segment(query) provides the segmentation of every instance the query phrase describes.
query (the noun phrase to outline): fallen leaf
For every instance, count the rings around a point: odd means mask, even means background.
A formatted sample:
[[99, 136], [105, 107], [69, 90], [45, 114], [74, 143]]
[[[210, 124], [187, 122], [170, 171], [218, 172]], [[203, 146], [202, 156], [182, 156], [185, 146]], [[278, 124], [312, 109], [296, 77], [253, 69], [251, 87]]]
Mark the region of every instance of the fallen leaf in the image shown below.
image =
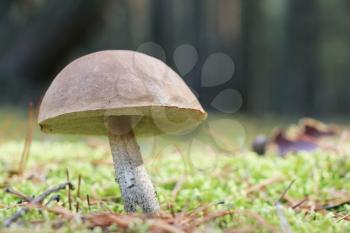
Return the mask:
[[294, 140], [288, 139], [283, 131], [279, 131], [276, 135], [272, 141], [277, 147], [278, 149], [278, 154], [283, 157], [288, 153], [292, 152], [305, 151], [312, 151], [316, 149], [318, 147], [316, 143], [309, 140], [300, 139], [298, 140]]

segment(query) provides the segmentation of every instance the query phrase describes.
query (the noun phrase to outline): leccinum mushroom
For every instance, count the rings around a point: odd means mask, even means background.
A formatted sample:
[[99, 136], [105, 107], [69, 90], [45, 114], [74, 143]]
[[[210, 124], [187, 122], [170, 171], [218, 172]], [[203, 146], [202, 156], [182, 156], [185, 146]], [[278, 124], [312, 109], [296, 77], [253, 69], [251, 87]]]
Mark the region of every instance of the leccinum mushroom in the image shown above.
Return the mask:
[[42, 131], [49, 133], [98, 135], [108, 135], [110, 143], [116, 175], [116, 179], [120, 186], [126, 212], [134, 212], [137, 206], [141, 207], [144, 213], [155, 213], [160, 209], [153, 185], [145, 169], [139, 148], [134, 135], [145, 136], [163, 133], [177, 133], [184, 132], [197, 126], [207, 115], [193, 94], [183, 81], [173, 70], [157, 59], [141, 53], [130, 51], [102, 51], [84, 56], [74, 61], [64, 68], [55, 78], [46, 93], [42, 101], [39, 114], [39, 123]]

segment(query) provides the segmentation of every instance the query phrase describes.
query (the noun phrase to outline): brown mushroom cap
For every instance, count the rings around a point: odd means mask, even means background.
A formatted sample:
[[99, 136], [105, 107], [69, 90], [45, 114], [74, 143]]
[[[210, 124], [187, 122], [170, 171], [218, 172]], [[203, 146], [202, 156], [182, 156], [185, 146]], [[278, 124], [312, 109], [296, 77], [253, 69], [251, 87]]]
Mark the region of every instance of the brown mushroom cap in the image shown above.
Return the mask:
[[112, 50], [93, 53], [82, 57], [74, 61], [64, 68], [56, 77], [47, 91], [41, 103], [38, 121], [41, 127], [42, 131], [52, 133], [75, 134], [106, 135], [107, 131], [105, 121], [106, 117], [126, 115], [131, 116], [133, 126], [137, 134], [144, 135], [159, 133], [174, 133], [186, 131], [198, 125], [207, 115], [194, 95], [181, 78], [170, 68], [160, 60], [138, 52], [121, 50]]

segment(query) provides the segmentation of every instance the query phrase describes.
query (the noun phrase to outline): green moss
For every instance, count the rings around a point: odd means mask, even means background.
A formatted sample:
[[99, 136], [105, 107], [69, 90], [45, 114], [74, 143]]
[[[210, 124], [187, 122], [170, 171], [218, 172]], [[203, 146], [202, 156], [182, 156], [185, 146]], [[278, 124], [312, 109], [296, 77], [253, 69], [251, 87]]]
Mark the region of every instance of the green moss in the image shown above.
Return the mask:
[[[338, 155], [321, 152], [303, 153], [288, 156], [284, 159], [273, 155], [260, 157], [250, 152], [239, 152], [231, 154], [216, 152], [215, 159], [199, 150], [195, 150], [191, 154], [191, 160], [182, 157], [175, 148], [171, 146], [145, 157], [146, 165], [156, 187], [163, 210], [170, 212], [168, 204], [172, 204], [176, 212], [189, 211], [208, 203], [225, 202], [213, 206], [211, 210], [228, 209], [237, 211], [233, 216], [226, 216], [207, 223], [198, 229], [211, 228], [213, 232], [228, 228], [250, 229], [256, 232], [269, 232], [270, 225], [278, 231], [282, 231], [280, 227], [280, 219], [276, 211], [275, 203], [291, 181], [295, 180], [294, 184], [288, 192], [288, 197], [297, 200], [301, 200], [307, 196], [311, 199], [323, 203], [334, 197], [334, 192], [350, 193], [350, 161], [347, 156]], [[8, 178], [6, 170], [17, 167], [24, 142], [14, 141], [7, 142], [0, 145], [0, 170], [3, 171], [0, 177], [0, 182], [7, 183], [12, 187], [28, 195], [38, 194], [50, 186], [63, 182], [66, 178], [66, 171], [68, 167], [72, 182], [76, 184], [80, 173], [82, 177], [80, 207], [82, 213], [107, 211], [122, 212], [123, 208], [118, 187], [114, 180], [114, 172], [107, 142], [100, 139], [95, 139], [98, 145], [90, 145], [85, 141], [70, 142], [64, 141], [33, 141], [29, 161], [23, 178], [16, 177]], [[350, 223], [346, 221], [337, 222], [338, 218], [334, 218], [335, 211], [326, 213], [309, 212], [306, 216], [305, 212], [292, 209], [287, 202], [282, 202], [282, 211], [293, 232], [348, 232], [350, 228]], [[49, 213], [32, 210], [22, 219], [24, 225], [13, 226], [9, 231], [20, 232], [26, 227], [35, 231], [47, 232], [52, 230], [52, 223], [60, 217]], [[19, 208], [16, 203], [20, 200], [0, 190], [0, 222], [10, 216]], [[98, 227], [92, 230], [86, 228], [82, 223], [70, 221], [56, 231], [61, 232], [102, 232]], [[260, 190], [246, 194], [247, 188], [272, 178], [279, 178]], [[141, 223], [133, 223], [132, 232], [144, 232], [149, 228]], [[176, 196], [172, 194], [174, 188], [181, 178], [183, 183]], [[97, 203], [89, 208], [86, 199], [86, 194]], [[343, 214], [349, 213], [350, 206], [346, 205], [338, 210]], [[61, 191], [62, 202], [67, 206], [67, 198], [66, 191]], [[259, 215], [266, 223], [262, 225], [251, 213]], [[45, 220], [45, 224], [35, 225], [30, 223], [37, 220]], [[76, 191], [72, 192], [75, 201]], [[186, 165], [184, 161], [193, 161]]]

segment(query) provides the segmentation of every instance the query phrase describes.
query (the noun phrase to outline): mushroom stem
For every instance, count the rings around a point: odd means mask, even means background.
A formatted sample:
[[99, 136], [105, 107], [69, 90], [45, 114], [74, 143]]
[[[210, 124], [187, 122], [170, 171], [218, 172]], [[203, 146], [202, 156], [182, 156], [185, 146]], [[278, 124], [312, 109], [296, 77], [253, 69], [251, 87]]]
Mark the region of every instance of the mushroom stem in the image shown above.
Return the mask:
[[124, 202], [125, 211], [130, 212], [135, 212], [137, 205], [141, 207], [144, 213], [153, 214], [157, 212], [160, 208], [159, 204], [156, 197], [156, 192], [148, 174], [144, 166], [142, 157], [130, 123], [130, 118], [126, 116], [119, 116], [117, 117], [111, 117], [107, 118], [107, 122], [109, 134], [109, 140], [111, 148], [116, 176], [116, 180], [119, 184]]

